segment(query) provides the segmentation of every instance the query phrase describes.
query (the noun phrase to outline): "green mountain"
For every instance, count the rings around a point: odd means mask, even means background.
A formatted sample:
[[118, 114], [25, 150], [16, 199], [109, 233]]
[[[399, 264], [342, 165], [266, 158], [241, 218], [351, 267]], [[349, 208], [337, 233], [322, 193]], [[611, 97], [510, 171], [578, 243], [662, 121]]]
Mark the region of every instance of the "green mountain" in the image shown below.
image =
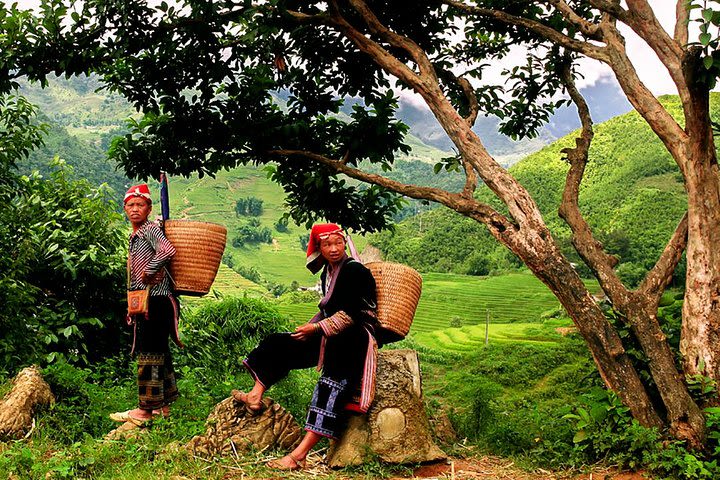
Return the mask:
[[107, 157], [106, 152], [113, 137], [124, 132], [126, 119], [136, 113], [122, 97], [98, 90], [101, 86], [96, 77], [74, 77], [69, 79], [59, 78], [51, 80], [46, 88], [26, 82], [21, 82], [20, 93], [39, 108], [39, 120], [49, 126], [48, 134], [44, 139], [44, 146], [33, 152], [29, 160], [18, 166], [21, 172], [26, 173], [32, 170], [38, 170], [42, 173], [47, 173], [47, 161], [56, 155], [72, 166], [77, 177], [86, 179], [95, 184], [106, 183], [117, 192], [123, 192], [130, 181]]
[[[676, 166], [644, 122], [632, 112], [598, 125], [581, 194], [581, 205], [591, 224], [609, 249], [621, 258], [620, 271], [628, 280], [636, 279], [652, 264], [684, 210], [683, 189]], [[304, 269], [303, 236], [307, 233], [305, 227], [277, 224], [285, 212], [283, 191], [267, 178], [264, 170], [253, 167], [243, 167], [230, 171], [219, 172], [215, 178], [170, 178], [172, 216], [220, 222], [229, 227], [227, 262], [246, 277], [271, 288], [292, 283], [308, 284], [315, 281]], [[21, 92], [39, 106], [44, 118], [52, 126], [44, 146], [21, 169], [43, 168], [48, 158], [58, 154], [74, 167], [77, 175], [95, 183], [108, 182], [120, 194], [130, 181], [107, 160], [105, 152], [110, 139], [123, 130], [126, 119], [136, 113], [121, 97], [99, 90], [100, 83], [92, 77], [52, 80], [46, 89], [25, 83]], [[443, 209], [412, 202], [408, 206], [402, 217], [412, 216], [399, 224], [395, 232], [387, 232], [373, 236], [371, 241], [391, 259], [408, 263], [423, 271], [481, 274], [520, 266], [519, 262], [490, 236], [482, 225]], [[574, 145], [572, 133], [511, 167], [511, 171], [534, 195], [552, 230], [573, 260], [580, 263], [569, 247], [569, 231], [556, 214], [567, 166], [561, 159], [560, 149]], [[449, 153], [428, 145], [411, 134], [406, 141], [414, 148], [409, 155], [399, 157], [394, 170], [388, 175], [398, 180], [456, 190], [462, 186], [462, 175], [444, 173], [435, 176], [432, 166]], [[244, 199], [262, 200], [262, 213], [256, 217], [236, 215], [237, 202]], [[664, 97], [663, 102], [679, 115], [678, 98]], [[488, 191], [481, 189], [478, 194], [484, 201], [497, 204]]]
[[[631, 112], [597, 125], [588, 165], [580, 196], [581, 210], [607, 249], [619, 257], [618, 271], [630, 284], [635, 283], [652, 266], [686, 209], [686, 203], [682, 181], [678, 168], [661, 143], [637, 113]], [[410, 264], [423, 271], [485, 274], [494, 270], [503, 270], [518, 264], [517, 260], [491, 237], [484, 226], [442, 207], [406, 220], [399, 224], [394, 232], [385, 232], [372, 236], [370, 241], [384, 252], [389, 259]], [[574, 146], [574, 137], [571, 133], [509, 168], [510, 172], [527, 188], [536, 200], [550, 228], [570, 257], [582, 271], [583, 265], [569, 245], [569, 230], [557, 214], [568, 166], [562, 159], [562, 149]], [[681, 121], [679, 98], [672, 96], [661, 97], [662, 103]], [[488, 189], [480, 188], [477, 197], [500, 208], [499, 204]], [[720, 116], [720, 94], [712, 94], [712, 113], [714, 120]]]

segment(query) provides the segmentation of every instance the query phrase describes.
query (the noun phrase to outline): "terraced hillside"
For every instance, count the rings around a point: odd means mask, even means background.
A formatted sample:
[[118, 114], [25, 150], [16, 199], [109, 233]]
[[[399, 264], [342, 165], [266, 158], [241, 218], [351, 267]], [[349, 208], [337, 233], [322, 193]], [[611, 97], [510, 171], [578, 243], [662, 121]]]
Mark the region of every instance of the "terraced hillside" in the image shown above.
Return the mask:
[[[481, 325], [473, 325], [426, 332], [419, 332], [413, 335], [413, 339], [424, 353], [453, 353], [464, 354], [473, 352], [485, 345], [485, 324]], [[488, 344], [526, 343], [540, 345], [550, 345], [558, 343], [562, 338], [562, 334], [555, 330], [556, 326], [566, 328], [571, 325], [570, 320], [553, 320], [545, 323], [518, 323], [506, 324], [490, 323], [488, 330]]]
[[[274, 226], [284, 212], [284, 195], [281, 187], [271, 181], [263, 170], [249, 167], [240, 167], [229, 171], [219, 172], [215, 178], [207, 177], [200, 178], [194, 177], [188, 179], [171, 178], [169, 187], [172, 218], [183, 218], [220, 223], [228, 228], [228, 242], [226, 250], [235, 264], [249, 269], [254, 268], [258, 271], [264, 280], [288, 284], [295, 280], [302, 285], [312, 285], [316, 281], [304, 267], [305, 255], [300, 245], [299, 237], [307, 233], [306, 229], [290, 223], [286, 232], [278, 232]], [[232, 242], [242, 224], [247, 222], [248, 218], [235, 216], [235, 204], [239, 198], [255, 197], [263, 200], [263, 213], [257, 218], [262, 226], [271, 229], [273, 241], [268, 243], [247, 244], [241, 247], [233, 247]]]
[[[539, 322], [541, 315], [545, 312], [559, 308], [559, 303], [546, 286], [529, 273], [516, 273], [493, 277], [477, 277], [451, 274], [427, 273], [423, 275], [423, 290], [411, 331], [416, 333], [440, 330], [450, 327], [452, 323], [466, 325], [484, 324], [488, 311], [491, 323], [526, 323]], [[295, 322], [299, 323], [311, 317], [317, 310], [315, 304], [305, 303], [279, 306], [281, 312], [290, 316]]]
[[221, 264], [217, 275], [212, 287], [212, 289], [224, 295], [228, 295], [243, 296], [243, 295], [256, 296], [267, 294], [267, 291], [261, 286], [251, 281], [246, 279], [231, 269], [226, 264]]

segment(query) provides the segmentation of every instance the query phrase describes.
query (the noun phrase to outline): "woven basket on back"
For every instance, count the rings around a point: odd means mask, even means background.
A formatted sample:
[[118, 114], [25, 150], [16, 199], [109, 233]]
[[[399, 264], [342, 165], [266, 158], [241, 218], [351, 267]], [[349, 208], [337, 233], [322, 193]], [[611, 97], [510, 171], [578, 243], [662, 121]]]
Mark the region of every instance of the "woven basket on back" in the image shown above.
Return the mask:
[[208, 293], [217, 273], [225, 247], [227, 230], [224, 226], [213, 223], [183, 220], [165, 220], [164, 227], [166, 236], [176, 249], [176, 253], [170, 263], [170, 272], [174, 285], [175, 292], [180, 295], [202, 296]]
[[418, 272], [408, 266], [396, 263], [384, 262], [372, 262], [365, 265], [371, 272], [376, 282], [378, 313], [378, 317], [381, 327], [385, 330], [384, 343], [400, 340], [408, 334], [421, 293], [422, 285], [422, 279]]

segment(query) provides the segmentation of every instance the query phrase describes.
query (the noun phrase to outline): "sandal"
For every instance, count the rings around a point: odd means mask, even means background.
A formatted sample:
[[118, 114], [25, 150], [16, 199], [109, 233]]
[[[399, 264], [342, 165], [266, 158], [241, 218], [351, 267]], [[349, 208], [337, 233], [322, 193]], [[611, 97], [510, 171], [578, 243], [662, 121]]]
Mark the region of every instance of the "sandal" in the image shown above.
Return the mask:
[[117, 412], [109, 414], [109, 418], [113, 421], [123, 423], [127, 421], [130, 418], [129, 413], [132, 410], [128, 410], [128, 411], [121, 412]]
[[232, 396], [235, 401], [245, 404], [247, 410], [251, 413], [256, 414], [260, 413], [263, 407], [262, 401], [254, 403], [250, 403], [248, 400], [248, 394], [244, 392], [237, 390], [232, 390], [231, 393]]
[[[275, 459], [268, 462], [267, 465], [268, 467], [279, 470], [285, 470], [292, 471], [304, 469], [306, 465], [306, 459], [299, 460], [290, 453], [280, 459]], [[280, 463], [283, 458], [289, 458], [293, 462], [290, 466]]]

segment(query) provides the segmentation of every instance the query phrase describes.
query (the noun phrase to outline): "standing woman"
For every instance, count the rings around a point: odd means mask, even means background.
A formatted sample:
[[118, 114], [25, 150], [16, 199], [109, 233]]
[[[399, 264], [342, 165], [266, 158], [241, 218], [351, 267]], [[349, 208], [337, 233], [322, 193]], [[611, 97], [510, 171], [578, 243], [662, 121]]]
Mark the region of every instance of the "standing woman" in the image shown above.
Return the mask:
[[348, 411], [366, 413], [373, 399], [377, 345], [374, 334], [377, 323], [376, 310], [376, 286], [372, 274], [365, 266], [349, 257], [345, 252], [346, 240], [341, 228], [335, 224], [319, 224], [312, 227], [308, 246], [306, 267], [316, 274], [323, 267], [321, 278], [324, 296], [319, 304], [320, 312], [307, 323], [296, 328], [294, 333], [279, 333], [268, 336], [245, 359], [244, 364], [255, 380], [254, 387], [248, 393], [232, 390], [235, 400], [245, 403], [248, 409], [256, 412], [262, 409], [262, 394], [270, 387], [288, 374], [290, 370], [316, 366], [322, 369], [322, 374], [314, 391], [305, 426], [307, 433], [299, 445], [287, 455], [268, 464], [273, 468], [295, 470], [304, 467], [306, 456], [322, 437], [337, 438], [344, 427]]
[[[124, 210], [134, 229], [129, 239], [128, 261], [127, 265], [129, 306], [127, 320], [134, 330], [134, 335], [132, 352], [137, 351], [137, 364], [138, 408], [109, 415], [112, 420], [120, 422], [130, 422], [138, 426], [145, 424], [156, 415], [169, 416], [169, 405], [179, 397], [169, 347], [170, 336], [180, 347], [177, 328], [179, 310], [177, 301], [173, 294], [166, 267], [176, 251], [156, 222], [147, 221], [153, 207], [148, 185], [142, 184], [130, 188], [124, 198]], [[134, 306], [131, 298], [133, 294], [140, 294], [141, 299]]]

